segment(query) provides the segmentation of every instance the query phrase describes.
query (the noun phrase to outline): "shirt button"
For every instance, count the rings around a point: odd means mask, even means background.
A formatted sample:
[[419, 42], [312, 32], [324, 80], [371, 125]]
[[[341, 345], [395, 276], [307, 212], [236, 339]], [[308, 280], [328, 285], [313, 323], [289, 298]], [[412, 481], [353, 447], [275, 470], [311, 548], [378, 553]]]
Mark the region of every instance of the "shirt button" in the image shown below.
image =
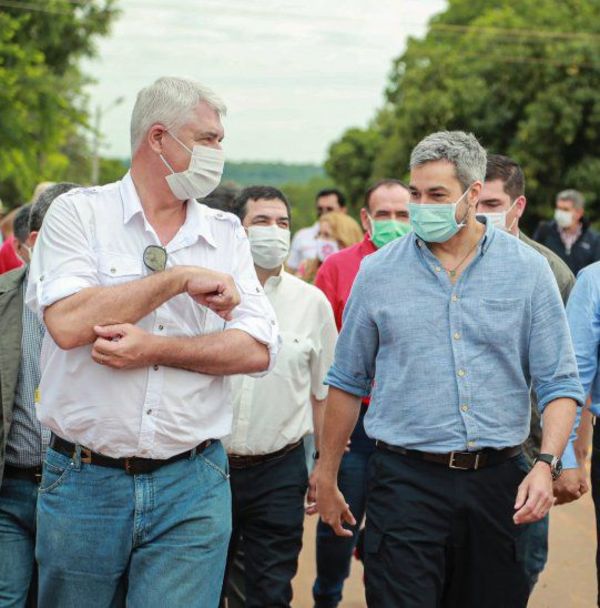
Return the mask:
[[461, 410], [466, 413], [469, 409], [469, 406], [467, 404], [463, 404], [461, 407]]
[[453, 294], [451, 298], [452, 302], [457, 302], [459, 299], [459, 297], [455, 294]]
[[435, 269], [435, 271], [439, 273], [441, 271], [441, 267], [440, 266], [436, 266]]
[[464, 377], [466, 373], [465, 370], [461, 369], [459, 369], [457, 373], [459, 377]]
[[157, 370], [158, 372], [159, 366], [155, 364], [153, 367], [153, 368], [156, 372]]
[[110, 269], [110, 272], [114, 274], [116, 271], [116, 267], [115, 269], [114, 267]]
[[453, 336], [455, 340], [459, 340], [461, 338], [461, 334], [459, 332], [455, 332]]
[[152, 413], [152, 409], [148, 409], [146, 412], [147, 415], [151, 415]]
[[474, 441], [469, 441], [467, 445], [469, 446], [467, 447], [474, 447], [476, 446], [476, 442]]
[[164, 327], [162, 324], [158, 326], [158, 330], [161, 331], [163, 331]]

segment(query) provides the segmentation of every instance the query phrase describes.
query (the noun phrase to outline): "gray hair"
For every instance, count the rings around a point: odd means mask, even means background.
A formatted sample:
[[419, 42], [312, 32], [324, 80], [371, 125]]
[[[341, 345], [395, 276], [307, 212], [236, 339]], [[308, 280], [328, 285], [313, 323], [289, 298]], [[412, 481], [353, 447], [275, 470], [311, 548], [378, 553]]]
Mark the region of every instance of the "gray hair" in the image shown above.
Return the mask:
[[130, 130], [132, 155], [138, 148], [144, 136], [153, 124], [162, 123], [169, 129], [177, 129], [185, 123], [193, 110], [199, 103], [205, 102], [221, 116], [226, 115], [226, 107], [223, 101], [210, 89], [191, 79], [175, 77], [162, 77], [149, 86], [142, 89], [139, 93], [132, 113]]
[[582, 193], [576, 190], [572, 189], [568, 189], [558, 193], [556, 200], [565, 200], [572, 201], [575, 208], [579, 209], [583, 209], [585, 205], [585, 201], [584, 197]]
[[48, 187], [43, 191], [32, 205], [29, 217], [29, 232], [38, 232], [41, 228], [44, 218], [50, 206], [55, 199], [61, 195], [75, 188], [82, 187], [76, 183], [63, 182], [59, 182]]
[[473, 134], [460, 131], [441, 131], [429, 135], [419, 142], [411, 153], [410, 164], [411, 169], [429, 162], [441, 160], [447, 160], [455, 166], [456, 175], [464, 190], [477, 181], [485, 182], [487, 159], [487, 153]]

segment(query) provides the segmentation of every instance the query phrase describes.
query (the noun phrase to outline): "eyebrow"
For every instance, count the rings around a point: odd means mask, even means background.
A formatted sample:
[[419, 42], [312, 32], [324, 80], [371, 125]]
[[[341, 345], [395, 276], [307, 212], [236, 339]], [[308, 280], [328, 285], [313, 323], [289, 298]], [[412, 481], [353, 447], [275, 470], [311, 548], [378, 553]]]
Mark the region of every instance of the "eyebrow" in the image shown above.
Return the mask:
[[215, 131], [198, 131], [200, 132], [196, 132], [195, 137], [197, 139], [209, 137], [210, 138], [218, 138], [220, 142], [224, 139], [224, 135], [221, 135], [219, 132]]
[[[263, 220], [269, 220], [273, 219], [272, 217], [262, 214], [264, 215], [256, 215], [253, 219], [252, 221]], [[280, 216], [276, 218], [275, 219], [274, 217], [275, 221], [288, 221], [289, 223], [289, 217], [287, 216]]]
[[[445, 193], [449, 193], [450, 191], [448, 188], [442, 185], [435, 185], [425, 189], [425, 191], [430, 193], [436, 191], [444, 191]], [[417, 187], [413, 185], [409, 185], [409, 189], [412, 191], [421, 191]]]

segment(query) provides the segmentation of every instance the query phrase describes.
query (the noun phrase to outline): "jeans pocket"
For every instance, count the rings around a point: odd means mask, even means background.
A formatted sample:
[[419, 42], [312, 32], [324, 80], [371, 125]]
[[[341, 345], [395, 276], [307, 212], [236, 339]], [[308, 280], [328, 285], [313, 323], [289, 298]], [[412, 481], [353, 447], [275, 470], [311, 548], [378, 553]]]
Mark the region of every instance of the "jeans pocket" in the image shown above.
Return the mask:
[[205, 452], [199, 455], [200, 460], [211, 469], [218, 473], [225, 481], [229, 480], [230, 475], [229, 470], [228, 458], [220, 443], [209, 447]]
[[72, 469], [71, 466], [68, 466], [61, 470], [61, 469], [46, 462], [44, 465], [42, 479], [39, 488], [39, 493], [48, 493], [60, 486], [66, 479]]

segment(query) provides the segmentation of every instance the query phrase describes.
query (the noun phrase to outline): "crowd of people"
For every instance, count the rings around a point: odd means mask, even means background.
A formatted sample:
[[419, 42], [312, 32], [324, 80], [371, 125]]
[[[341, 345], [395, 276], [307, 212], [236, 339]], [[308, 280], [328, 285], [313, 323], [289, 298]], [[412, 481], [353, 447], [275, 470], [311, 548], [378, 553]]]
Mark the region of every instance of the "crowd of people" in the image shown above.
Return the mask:
[[[515, 160], [486, 151], [472, 134], [445, 130], [427, 136], [412, 149], [408, 183], [391, 176], [368, 187], [357, 223], [338, 189], [316, 193], [317, 223], [294, 234], [292, 205], [283, 191], [268, 185], [251, 186], [217, 203], [211, 197], [222, 178], [225, 105], [215, 93], [192, 80], [164, 77], [140, 91], [131, 118], [132, 167], [119, 183], [88, 187], [70, 183], [41, 183], [30, 201], [3, 219], [0, 255], [0, 606], [83, 607], [290, 607], [306, 515], [319, 517], [316, 536], [316, 577], [312, 590], [315, 608], [340, 606], [353, 554], [364, 561], [367, 604], [372, 608], [524, 608], [547, 560], [550, 507], [579, 499], [590, 488], [600, 514], [600, 432], [593, 432], [593, 419], [600, 411], [600, 239], [585, 216], [584, 195], [573, 189], [558, 193], [554, 221], [541, 223], [531, 240], [520, 228], [527, 205], [523, 170]], [[591, 481], [584, 466], [593, 443]]]

